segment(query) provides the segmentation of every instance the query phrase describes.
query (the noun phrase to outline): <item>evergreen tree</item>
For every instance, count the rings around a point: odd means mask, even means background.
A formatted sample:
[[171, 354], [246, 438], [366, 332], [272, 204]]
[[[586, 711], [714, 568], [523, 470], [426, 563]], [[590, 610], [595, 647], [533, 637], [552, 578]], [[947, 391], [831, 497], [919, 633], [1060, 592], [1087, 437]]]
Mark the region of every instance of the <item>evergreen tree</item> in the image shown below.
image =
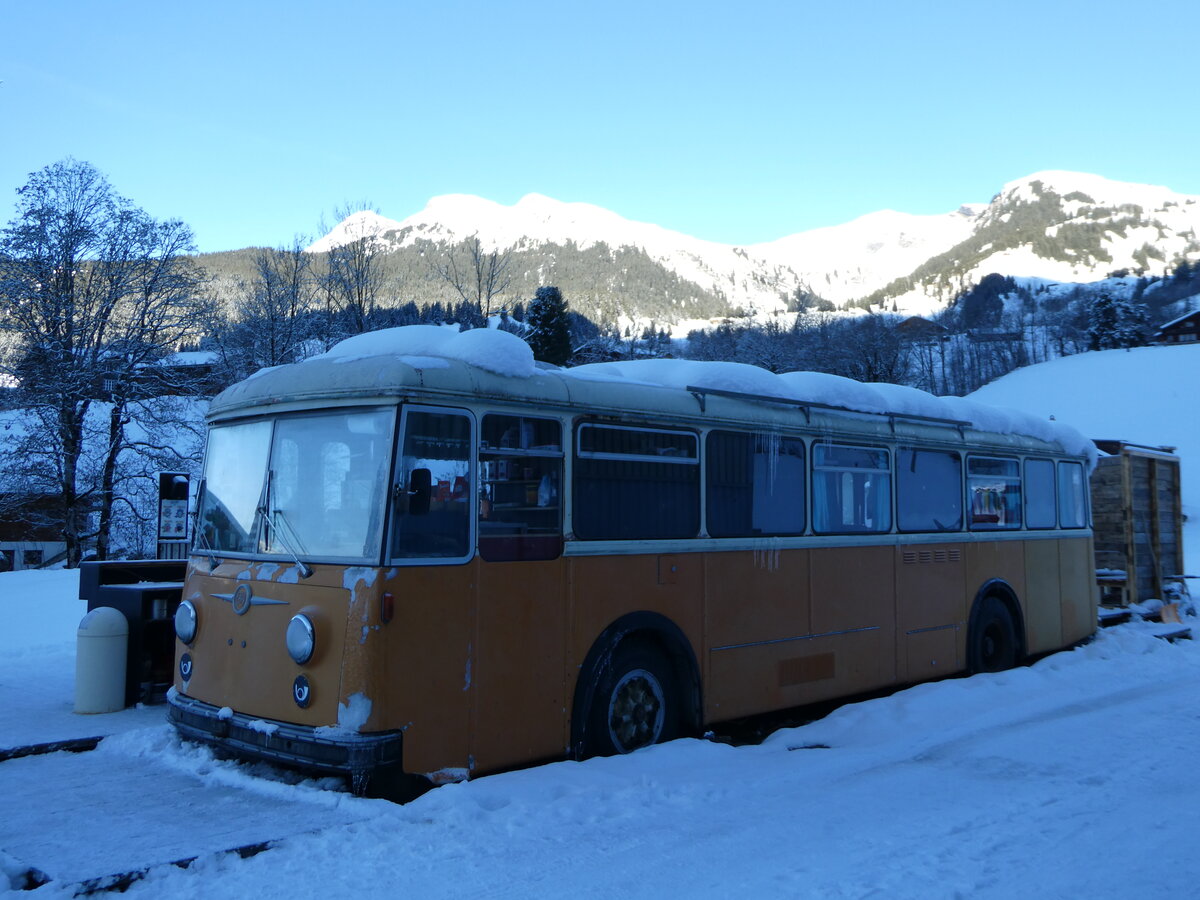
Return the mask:
[[1003, 296], [1016, 291], [1016, 285], [1013, 279], [993, 273], [987, 275], [974, 287], [958, 298], [957, 305], [960, 311], [960, 320], [964, 328], [968, 330], [998, 327], [1004, 310]]
[[1088, 310], [1087, 334], [1091, 350], [1111, 349], [1117, 346], [1115, 342], [1118, 322], [1116, 300], [1107, 290], [1100, 290], [1094, 296]]
[[1094, 296], [1088, 312], [1087, 332], [1090, 350], [1126, 348], [1145, 345], [1150, 329], [1148, 308], [1145, 302], [1136, 297], [1114, 297], [1109, 290], [1099, 290]]
[[487, 328], [488, 322], [481, 307], [476, 303], [470, 300], [462, 300], [455, 306], [452, 319], [459, 324], [460, 331], [465, 331], [477, 328]]
[[528, 328], [526, 339], [533, 350], [535, 359], [555, 365], [564, 365], [571, 356], [571, 349], [567, 303], [558, 288], [553, 286], [538, 287], [535, 297], [530, 303], [525, 317]]
[[1116, 305], [1117, 324], [1114, 336], [1117, 347], [1126, 348], [1146, 345], [1151, 328], [1148, 308], [1145, 302], [1135, 297], [1117, 299]]

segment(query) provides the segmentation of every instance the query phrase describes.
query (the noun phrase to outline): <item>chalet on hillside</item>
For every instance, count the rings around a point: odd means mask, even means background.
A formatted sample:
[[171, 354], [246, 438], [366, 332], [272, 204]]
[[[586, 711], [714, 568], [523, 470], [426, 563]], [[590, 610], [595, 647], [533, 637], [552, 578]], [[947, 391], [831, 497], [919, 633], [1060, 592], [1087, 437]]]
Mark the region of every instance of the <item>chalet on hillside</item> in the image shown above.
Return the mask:
[[950, 340], [950, 333], [947, 328], [933, 321], [917, 316], [912, 316], [899, 323], [896, 327], [896, 331], [901, 340], [916, 343]]
[[1153, 344], [1162, 344], [1192, 343], [1200, 340], [1200, 310], [1195, 310], [1165, 324], [1158, 329], [1151, 338]]

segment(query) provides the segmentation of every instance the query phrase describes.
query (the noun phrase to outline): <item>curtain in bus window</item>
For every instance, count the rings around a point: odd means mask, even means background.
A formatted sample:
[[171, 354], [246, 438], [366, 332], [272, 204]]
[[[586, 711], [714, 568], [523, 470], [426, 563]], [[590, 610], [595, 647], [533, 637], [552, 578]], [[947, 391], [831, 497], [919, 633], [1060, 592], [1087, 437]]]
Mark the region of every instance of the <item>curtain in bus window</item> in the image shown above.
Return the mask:
[[957, 531], [962, 528], [963, 514], [962, 464], [959, 454], [949, 451], [902, 448], [897, 453], [897, 480], [898, 528], [904, 532], [938, 532]]
[[585, 540], [618, 540], [691, 538], [699, 532], [699, 470], [695, 435], [689, 433], [586, 424], [580, 427], [573, 487], [572, 519], [575, 536]]
[[804, 445], [802, 441], [769, 434], [755, 434], [715, 431], [709, 434], [706, 441], [706, 496], [709, 534], [716, 537], [801, 534], [804, 529]]
[[411, 410], [405, 416], [404, 433], [397, 467], [391, 553], [393, 558], [467, 558], [470, 554], [470, 480], [471, 422], [465, 415]]
[[1086, 481], [1082, 464], [1072, 462], [1061, 462], [1057, 465], [1059, 469], [1058, 492], [1059, 518], [1062, 528], [1082, 528], [1087, 526], [1086, 489]]
[[815, 532], [831, 534], [874, 533], [891, 531], [891, 496], [888, 451], [881, 449], [815, 443], [813, 450], [813, 523]]
[[1015, 529], [1021, 527], [1021, 484], [1019, 464], [1016, 459], [969, 457], [968, 462], [968, 493], [971, 504], [971, 528], [976, 530]]
[[1057, 501], [1055, 482], [1054, 461], [1030, 459], [1025, 461], [1025, 495], [1026, 527], [1033, 529], [1051, 529], [1056, 527], [1057, 523], [1056, 513]]

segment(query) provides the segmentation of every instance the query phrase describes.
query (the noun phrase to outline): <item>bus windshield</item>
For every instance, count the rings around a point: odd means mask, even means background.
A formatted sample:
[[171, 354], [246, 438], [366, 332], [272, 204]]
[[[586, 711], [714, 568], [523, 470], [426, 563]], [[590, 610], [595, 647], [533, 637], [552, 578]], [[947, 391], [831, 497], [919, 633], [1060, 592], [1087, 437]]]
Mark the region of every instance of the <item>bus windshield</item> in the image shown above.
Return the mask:
[[212, 428], [205, 466], [205, 489], [200, 509], [197, 545], [201, 550], [270, 556], [372, 561], [379, 558], [394, 417], [393, 410], [316, 413]]

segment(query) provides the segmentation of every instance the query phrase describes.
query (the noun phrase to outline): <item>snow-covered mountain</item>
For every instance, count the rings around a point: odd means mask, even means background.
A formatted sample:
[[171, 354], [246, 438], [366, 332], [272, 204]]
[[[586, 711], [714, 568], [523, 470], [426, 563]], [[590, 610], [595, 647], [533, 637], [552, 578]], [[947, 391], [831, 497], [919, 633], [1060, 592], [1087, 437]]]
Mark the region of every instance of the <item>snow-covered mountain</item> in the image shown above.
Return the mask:
[[366, 211], [350, 216], [309, 248], [320, 252], [348, 241], [373, 234], [393, 250], [409, 247], [422, 240], [450, 246], [476, 236], [485, 250], [529, 250], [570, 246], [584, 252], [602, 245], [612, 251], [624, 247], [637, 248], [670, 272], [704, 290], [722, 296], [732, 305], [768, 311], [781, 305], [781, 298], [795, 289], [799, 277], [781, 261], [751, 254], [747, 249], [706, 241], [647, 223], [631, 221], [596, 205], [563, 202], [538, 194], [528, 194], [510, 207], [471, 195], [449, 195], [432, 198], [425, 209], [399, 222]]
[[945, 252], [931, 258], [872, 298], [905, 309], [943, 305], [990, 273], [1049, 282], [1096, 282], [1117, 271], [1160, 276], [1182, 261], [1200, 258], [1197, 228], [1200, 223], [1200, 196], [1179, 194], [1163, 187], [1119, 182], [1084, 173], [1046, 171], [1009, 183], [975, 219], [969, 236]]
[[355, 239], [372, 235], [392, 251], [431, 243], [445, 248], [477, 236], [484, 248], [554, 256], [560, 247], [580, 251], [605, 250], [602, 260], [621, 248], [635, 249], [665, 271], [734, 307], [766, 313], [782, 308], [798, 286], [839, 304], [867, 299], [886, 308], [923, 314], [938, 309], [989, 273], [1053, 281], [1094, 282], [1121, 268], [1160, 275], [1184, 259], [1200, 259], [1200, 197], [1180, 194], [1163, 187], [1118, 182], [1085, 173], [1047, 171], [1011, 182], [988, 204], [966, 204], [944, 215], [919, 216], [892, 211], [875, 212], [844, 224], [790, 235], [768, 243], [740, 246], [707, 241], [647, 223], [628, 220], [611, 211], [585, 203], [568, 203], [531, 193], [510, 207], [467, 194], [436, 197], [421, 211], [398, 222], [369, 212], [354, 213], [309, 248], [319, 252]]
[[979, 215], [987, 207], [982, 204], [965, 204], [954, 212], [940, 215], [917, 215], [885, 210], [865, 215], [845, 224], [797, 233], [775, 241], [751, 246], [747, 250], [755, 255], [791, 269], [817, 294], [838, 303], [863, 297], [910, 273], [922, 263], [968, 238]]

